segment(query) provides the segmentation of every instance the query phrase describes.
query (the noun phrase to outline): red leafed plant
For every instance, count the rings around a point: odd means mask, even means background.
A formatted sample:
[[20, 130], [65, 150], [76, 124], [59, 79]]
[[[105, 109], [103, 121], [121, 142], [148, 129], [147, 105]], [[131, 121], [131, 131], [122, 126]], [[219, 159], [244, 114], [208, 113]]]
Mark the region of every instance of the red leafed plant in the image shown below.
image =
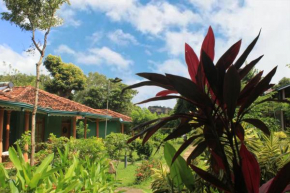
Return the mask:
[[[257, 58], [242, 68], [243, 64], [255, 45], [259, 37], [260, 33], [250, 44], [237, 60], [235, 60], [239, 52], [241, 44], [241, 39], [233, 45], [214, 63], [214, 51], [215, 39], [211, 26], [202, 44], [199, 60], [192, 47], [185, 43], [185, 58], [188, 68], [190, 79], [170, 74], [144, 73], [136, 74], [148, 80], [130, 86], [125, 89], [136, 88], [142, 86], [158, 86], [165, 89], [159, 93], [154, 97], [139, 103], [140, 104], [153, 101], [172, 99], [181, 99], [193, 104], [197, 107], [196, 111], [192, 112], [176, 114], [147, 122], [132, 129], [140, 132], [127, 141], [130, 142], [143, 135], [143, 145], [160, 128], [170, 121], [180, 119], [180, 124], [163, 141], [177, 138], [198, 128], [203, 128], [203, 134], [199, 136], [192, 136], [180, 146], [172, 161], [174, 162], [177, 157], [190, 145], [198, 138], [202, 137], [188, 158], [187, 162], [193, 170], [203, 179], [219, 189], [228, 192], [247, 192], [251, 193], [266, 192], [282, 192], [290, 182], [289, 172], [290, 163], [286, 164], [281, 170], [276, 177], [267, 183], [259, 190], [260, 184], [260, 172], [259, 165], [255, 157], [247, 148], [244, 143], [244, 129], [241, 123], [246, 122], [253, 125], [262, 131], [267, 135], [271, 134], [266, 125], [260, 119], [245, 119], [244, 116], [253, 106], [254, 101], [267, 90], [273, 86], [270, 82], [276, 71], [277, 66], [262, 79], [262, 71], [256, 75], [241, 89], [241, 81], [259, 61], [263, 56]], [[221, 179], [195, 166], [192, 161], [205, 150], [209, 151], [215, 164], [211, 166], [216, 173], [222, 170], [224, 175]], [[232, 156], [227, 156], [225, 149], [230, 149]], [[260, 102], [261, 103], [266, 102], [267, 99]]]

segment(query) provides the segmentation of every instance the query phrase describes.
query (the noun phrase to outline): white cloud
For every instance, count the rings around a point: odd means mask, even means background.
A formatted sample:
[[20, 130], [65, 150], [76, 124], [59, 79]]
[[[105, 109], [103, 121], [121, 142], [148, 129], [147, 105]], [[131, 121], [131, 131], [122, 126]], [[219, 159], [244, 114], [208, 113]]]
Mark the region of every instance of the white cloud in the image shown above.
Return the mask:
[[87, 9], [99, 10], [106, 13], [106, 15], [110, 18], [115, 21], [119, 21], [127, 14], [130, 9], [135, 7], [137, 2], [134, 0], [117, 0], [119, 1], [113, 0], [105, 0], [107, 1], [101, 0], [81, 0], [83, 1], [77, 0], [71, 0], [71, 6], [75, 9], [80, 9], [84, 10]]
[[[26, 52], [18, 53], [13, 50], [13, 49], [6, 45], [0, 44], [0, 74], [9, 73], [9, 69], [8, 65], [11, 64], [12, 69], [16, 69], [22, 73], [35, 75], [36, 74], [36, 70], [35, 65], [38, 61], [39, 59], [39, 55], [36, 51], [34, 55], [29, 54]], [[44, 66], [42, 65], [40, 69], [41, 69], [41, 74], [48, 74], [48, 72]], [[2, 63], [5, 62], [6, 66]]]
[[63, 54], [61, 53], [70, 54], [75, 54], [76, 52], [72, 49], [66, 45], [60, 45], [54, 52], [58, 54]]
[[83, 10], [88, 9], [99, 10], [105, 13], [111, 20], [116, 21], [122, 21], [131, 23], [138, 30], [143, 33], [147, 33], [157, 35], [172, 27], [184, 28], [190, 24], [195, 23], [201, 23], [201, 18], [196, 14], [190, 10], [181, 8], [164, 1], [160, 2], [154, 1], [148, 3], [144, 5], [136, 0], [108, 0], [104, 1], [100, 0], [86, 0], [82, 1], [76, 0], [72, 0], [71, 5], [74, 9], [78, 9]]
[[129, 45], [127, 44], [131, 43], [135, 45], [139, 44], [138, 43], [138, 42], [133, 35], [132, 35], [128, 33], [124, 33], [121, 29], [118, 29], [113, 32], [112, 32], [107, 35], [110, 40], [115, 43], [121, 45]]
[[132, 13], [132, 17], [129, 17], [129, 19], [134, 26], [140, 31], [145, 33], [149, 33], [155, 35], [157, 35], [166, 30], [172, 27], [176, 27], [183, 28], [193, 23], [200, 23], [201, 21], [200, 17], [196, 14], [189, 10], [183, 10], [173, 5], [166, 2], [158, 2], [156, 3], [150, 3], [144, 6], [137, 7]]
[[168, 51], [169, 54], [176, 56], [183, 54], [184, 54], [184, 49], [185, 43], [188, 43], [195, 51], [198, 56], [199, 56], [200, 48], [202, 41], [204, 37], [204, 34], [198, 31], [193, 33], [188, 31], [189, 30], [181, 30], [183, 31], [175, 32], [171, 32], [169, 31], [165, 33], [165, 50]]
[[97, 31], [98, 32], [94, 32], [91, 36], [85, 37], [89, 40], [90, 40], [92, 45], [94, 45], [99, 42], [102, 38], [103, 36], [103, 32]]
[[165, 73], [177, 75], [189, 78], [189, 76], [186, 64], [181, 62], [180, 60], [176, 59], [170, 59], [160, 63], [152, 61], [147, 61], [152, 64], [154, 65], [151, 67], [152, 71], [156, 72], [157, 73], [165, 74]]
[[85, 52], [77, 52], [75, 51], [71, 48], [66, 45], [60, 45], [55, 51], [55, 53], [64, 53], [69, 54], [75, 57], [77, 63], [81, 64], [90, 65], [97, 65], [106, 64], [106, 65], [118, 70], [126, 69], [130, 68], [128, 67], [133, 64], [133, 61], [126, 59], [120, 54], [114, 51], [107, 47], [97, 48], [92, 48], [88, 50]]
[[204, 21], [208, 21], [198, 30], [191, 31], [187, 28], [173, 31], [167, 29], [164, 36], [165, 46], [161, 51], [167, 51], [170, 56], [172, 55], [176, 57], [184, 55], [184, 43], [186, 42], [192, 46], [199, 57], [200, 47], [206, 33], [209, 24], [211, 24], [215, 33], [217, 35], [215, 47], [216, 53], [215, 61], [234, 43], [240, 39], [243, 38], [240, 55], [250, 43], [257, 35], [260, 29], [262, 28], [262, 32], [259, 40], [253, 51], [249, 56], [247, 60], [249, 62], [254, 59], [263, 54], [265, 55], [263, 59], [256, 66], [258, 69], [263, 70], [267, 73], [278, 64], [278, 69], [276, 74], [273, 79], [273, 82], [278, 82], [282, 77], [289, 76], [290, 69], [284, 66], [290, 62], [290, 25], [285, 24], [285, 21], [290, 21], [290, 1], [263, 1], [263, 6], [261, 6], [261, 1], [255, 0], [246, 0], [242, 6], [238, 0], [233, 1], [221, 0], [213, 2], [209, 1], [197, 1], [193, 0], [190, 2], [194, 3], [195, 7], [199, 7], [200, 15]]
[[[76, 11], [69, 8], [67, 8], [68, 6], [64, 6], [58, 11], [58, 15], [64, 20], [64, 26], [71, 26], [76, 27], [80, 26], [82, 22], [80, 22], [82, 21], [75, 18], [76, 12]], [[66, 7], [65, 9], [64, 7], [65, 7]]]
[[199, 14], [204, 14], [208, 13], [212, 11], [221, 10], [233, 10], [239, 7], [240, 2], [241, 3], [239, 0], [207, 0], [203, 1], [195, 0], [189, 0], [189, 2], [201, 13]]
[[3, 0], [0, 0], [0, 11], [6, 12], [7, 10], [6, 6]]
[[89, 51], [90, 53], [95, 55], [99, 57], [102, 60], [108, 65], [110, 66], [114, 66], [121, 70], [121, 69], [125, 69], [129, 67], [129, 65], [133, 63], [131, 60], [129, 60], [125, 59], [122, 55], [114, 51], [107, 47], [102, 47], [101, 49], [97, 48], [91, 49]]
[[148, 50], [146, 48], [145, 53], [150, 56], [153, 54]]
[[259, 41], [253, 51], [248, 58], [248, 62], [257, 57], [263, 54], [265, 55], [261, 61], [257, 65], [257, 69], [264, 70], [267, 74], [274, 66], [278, 65], [278, 69], [276, 74], [273, 79], [274, 82], [278, 82], [281, 78], [290, 74], [290, 69], [284, 66], [290, 62], [290, 25], [286, 25], [286, 21], [290, 21], [290, 1], [262, 1], [255, 0], [251, 1], [245, 1], [244, 7], [238, 7], [234, 5], [235, 9], [233, 10], [222, 9], [217, 12], [211, 13], [211, 22], [217, 30], [216, 32], [221, 33], [227, 38], [220, 41], [222, 45], [217, 44], [216, 50], [218, 50], [218, 53], [223, 52], [232, 44], [241, 38], [243, 39], [241, 53], [245, 48], [255, 38], [261, 27], [262, 31]]

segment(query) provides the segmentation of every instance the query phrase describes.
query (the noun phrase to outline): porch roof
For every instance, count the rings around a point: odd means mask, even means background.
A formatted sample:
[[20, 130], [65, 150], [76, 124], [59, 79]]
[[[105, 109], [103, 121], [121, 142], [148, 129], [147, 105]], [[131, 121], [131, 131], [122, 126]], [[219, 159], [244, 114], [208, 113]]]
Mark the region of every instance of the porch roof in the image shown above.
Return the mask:
[[[108, 110], [108, 115], [112, 117], [114, 119], [119, 119], [120, 121], [121, 122], [126, 123], [130, 123], [132, 122], [132, 118], [130, 117], [117, 112], [113, 111], [109, 109]], [[107, 109], [98, 109], [96, 110], [100, 110], [106, 113], [107, 113]]]
[[[71, 100], [50, 93], [42, 90], [39, 90], [38, 112], [42, 113], [46, 113], [51, 116], [81, 116], [95, 118], [112, 118], [112, 116], [106, 114], [105, 110], [98, 109], [100, 110], [94, 109], [89, 107]], [[35, 98], [35, 88], [31, 86], [20, 87], [13, 87], [13, 89], [9, 91], [5, 92], [0, 91], [0, 106], [4, 106], [10, 108], [25, 110], [32, 110]]]

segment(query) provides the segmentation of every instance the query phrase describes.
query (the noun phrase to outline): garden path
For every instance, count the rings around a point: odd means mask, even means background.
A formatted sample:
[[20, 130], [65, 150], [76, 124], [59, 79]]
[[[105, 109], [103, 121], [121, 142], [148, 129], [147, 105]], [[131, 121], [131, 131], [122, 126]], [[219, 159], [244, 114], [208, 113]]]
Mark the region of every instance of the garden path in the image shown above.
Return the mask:
[[191, 145], [186, 149], [186, 150], [182, 156], [186, 161], [187, 159], [191, 153], [194, 149], [195, 147]]

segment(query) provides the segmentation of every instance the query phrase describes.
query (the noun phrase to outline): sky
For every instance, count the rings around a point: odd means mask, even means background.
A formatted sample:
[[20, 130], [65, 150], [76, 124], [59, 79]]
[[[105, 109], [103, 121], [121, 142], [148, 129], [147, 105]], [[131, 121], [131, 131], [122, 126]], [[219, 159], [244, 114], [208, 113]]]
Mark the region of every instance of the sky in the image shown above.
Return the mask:
[[[142, 81], [135, 73], [142, 72], [169, 73], [189, 77], [184, 57], [184, 44], [187, 43], [198, 53], [209, 26], [212, 26], [216, 38], [215, 49], [215, 62], [234, 43], [242, 39], [241, 53], [262, 29], [260, 38], [247, 60], [248, 62], [264, 54], [262, 59], [256, 67], [260, 70], [264, 70], [264, 74], [269, 72], [273, 67], [278, 66], [278, 70], [272, 81], [276, 84], [282, 77], [290, 77], [290, 69], [285, 66], [290, 63], [290, 0], [171, 0], [81, 0], [70, 0], [71, 5], [63, 5], [57, 14], [64, 20], [63, 25], [52, 29], [49, 35], [46, 55], [51, 54], [60, 56], [64, 62], [70, 62], [80, 67], [85, 73], [96, 72], [103, 74], [110, 78], [120, 77], [124, 83], [129, 85]], [[29, 74], [35, 74], [35, 64], [40, 56], [35, 52], [34, 54], [25, 52], [32, 45], [31, 38], [31, 33], [22, 30], [6, 21], [0, 20], [0, 73], [9, 72], [8, 63], [21, 72]], [[133, 102], [138, 102], [153, 97], [160, 89], [156, 87], [144, 87], [137, 89], [139, 93], [134, 97]], [[147, 103], [143, 106], [159, 105], [169, 107], [174, 107], [175, 100]], [[7, 11], [4, 2], [0, 0], [0, 12]], [[37, 32], [37, 39], [41, 41], [43, 36], [43, 32]], [[47, 74], [46, 69], [42, 68], [42, 73]]]

